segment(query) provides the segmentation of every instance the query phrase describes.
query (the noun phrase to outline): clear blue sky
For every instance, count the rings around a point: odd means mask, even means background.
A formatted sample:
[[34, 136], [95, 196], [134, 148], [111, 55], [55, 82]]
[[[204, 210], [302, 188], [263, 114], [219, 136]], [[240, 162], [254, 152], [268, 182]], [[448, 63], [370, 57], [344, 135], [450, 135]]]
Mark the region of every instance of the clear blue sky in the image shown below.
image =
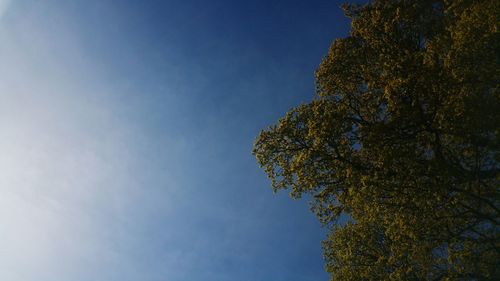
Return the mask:
[[347, 35], [349, 23], [335, 1], [146, 0], [142, 1], [82, 0], [0, 0], [0, 167], [0, 280], [13, 281], [161, 281], [311, 281], [326, 280], [320, 245], [324, 232], [308, 209], [307, 202], [290, 200], [286, 192], [273, 194], [268, 181], [251, 154], [252, 144], [259, 131], [272, 124], [291, 107], [311, 100], [314, 95], [314, 72], [333, 39]]

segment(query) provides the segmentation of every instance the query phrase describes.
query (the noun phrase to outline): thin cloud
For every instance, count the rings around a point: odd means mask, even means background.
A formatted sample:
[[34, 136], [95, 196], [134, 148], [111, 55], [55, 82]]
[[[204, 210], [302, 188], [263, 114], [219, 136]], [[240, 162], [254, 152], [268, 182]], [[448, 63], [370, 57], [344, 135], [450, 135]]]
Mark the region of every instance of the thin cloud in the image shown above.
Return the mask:
[[10, 4], [11, 0], [0, 0], [0, 19], [1, 19], [7, 10]]

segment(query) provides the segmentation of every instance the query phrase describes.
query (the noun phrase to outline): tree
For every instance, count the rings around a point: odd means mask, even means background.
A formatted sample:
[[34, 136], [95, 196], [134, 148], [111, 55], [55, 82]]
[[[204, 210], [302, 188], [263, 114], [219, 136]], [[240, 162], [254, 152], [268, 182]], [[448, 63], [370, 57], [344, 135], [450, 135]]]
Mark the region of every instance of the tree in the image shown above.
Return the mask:
[[330, 231], [330, 236], [323, 243], [327, 271], [331, 274], [331, 280], [500, 280], [500, 89], [500, 35], [499, 30], [500, 0], [375, 0], [363, 5], [344, 5], [345, 14], [353, 20], [349, 37], [335, 40], [316, 73], [317, 97], [311, 102], [290, 110], [277, 124], [260, 133], [255, 143], [253, 153], [271, 180], [274, 190], [289, 189], [292, 197], [297, 198], [305, 194], [311, 195], [311, 209]]

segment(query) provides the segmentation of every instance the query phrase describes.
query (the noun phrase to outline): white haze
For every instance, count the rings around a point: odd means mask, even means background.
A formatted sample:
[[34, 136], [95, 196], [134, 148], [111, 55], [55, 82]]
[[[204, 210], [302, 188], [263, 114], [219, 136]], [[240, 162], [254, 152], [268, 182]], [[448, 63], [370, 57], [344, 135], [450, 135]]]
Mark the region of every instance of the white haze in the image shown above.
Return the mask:
[[[80, 48], [71, 26], [50, 23], [40, 16], [36, 6], [12, 11], [7, 9], [8, 1], [0, 0], [0, 250], [0, 280], [17, 281], [92, 280], [123, 280], [122, 274], [133, 280], [140, 280], [140, 269], [134, 268], [131, 255], [138, 243], [134, 235], [138, 228], [133, 225], [146, 211], [136, 201], [146, 199], [139, 189], [138, 179], [134, 174], [135, 167], [141, 164], [134, 149], [137, 144], [132, 136], [137, 133], [121, 119], [118, 96], [107, 82], [99, 78], [99, 70]], [[155, 202], [146, 201], [151, 209]]]

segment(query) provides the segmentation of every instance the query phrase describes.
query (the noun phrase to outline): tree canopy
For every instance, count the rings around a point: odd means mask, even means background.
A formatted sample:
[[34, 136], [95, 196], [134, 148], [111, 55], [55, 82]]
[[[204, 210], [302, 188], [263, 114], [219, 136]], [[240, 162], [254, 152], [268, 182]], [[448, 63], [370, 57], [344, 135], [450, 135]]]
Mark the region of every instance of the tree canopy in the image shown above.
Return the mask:
[[311, 196], [311, 209], [330, 231], [329, 237], [323, 243], [327, 271], [331, 274], [331, 280], [500, 280], [500, 92], [499, 88], [500, 72], [500, 0], [375, 0], [363, 5], [344, 5], [345, 14], [353, 21], [349, 37], [335, 40], [316, 72], [316, 96], [311, 102], [292, 109], [276, 124], [261, 132], [256, 140], [253, 152], [272, 182], [273, 190], [288, 189], [294, 199], [306, 194]]

